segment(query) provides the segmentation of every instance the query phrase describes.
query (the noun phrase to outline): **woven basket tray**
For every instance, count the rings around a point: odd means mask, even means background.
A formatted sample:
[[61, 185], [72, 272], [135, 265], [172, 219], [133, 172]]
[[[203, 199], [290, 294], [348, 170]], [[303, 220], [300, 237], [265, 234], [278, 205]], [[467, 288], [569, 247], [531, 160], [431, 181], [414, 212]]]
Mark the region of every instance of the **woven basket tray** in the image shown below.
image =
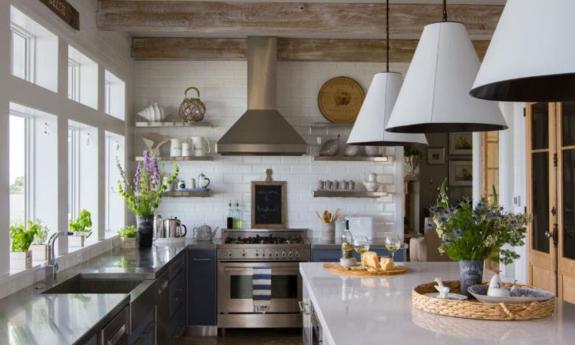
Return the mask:
[[[473, 299], [463, 301], [440, 299], [430, 297], [425, 295], [426, 293], [435, 292], [434, 282], [420, 285], [414, 288], [412, 292], [412, 303], [413, 307], [430, 313], [448, 316], [470, 319], [489, 320], [502, 320], [506, 321], [517, 320], [529, 320], [543, 318], [553, 314], [555, 307], [555, 298], [540, 302], [535, 302], [520, 304], [488, 303], [481, 303]], [[448, 281], [443, 283], [453, 291], [459, 291], [459, 281]]]

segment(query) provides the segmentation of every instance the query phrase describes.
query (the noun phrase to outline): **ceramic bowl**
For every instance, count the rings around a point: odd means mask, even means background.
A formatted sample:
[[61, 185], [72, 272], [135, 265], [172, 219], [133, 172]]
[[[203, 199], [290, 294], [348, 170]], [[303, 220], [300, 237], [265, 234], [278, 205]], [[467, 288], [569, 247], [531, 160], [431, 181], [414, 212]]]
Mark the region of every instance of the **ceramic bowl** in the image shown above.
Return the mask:
[[487, 296], [488, 285], [474, 285], [468, 288], [468, 292], [479, 301], [485, 303], [507, 303], [511, 304], [516, 303], [527, 303], [535, 301], [544, 301], [554, 297], [554, 294], [548, 291], [534, 288], [522, 287], [512, 289], [510, 297], [497, 297]]

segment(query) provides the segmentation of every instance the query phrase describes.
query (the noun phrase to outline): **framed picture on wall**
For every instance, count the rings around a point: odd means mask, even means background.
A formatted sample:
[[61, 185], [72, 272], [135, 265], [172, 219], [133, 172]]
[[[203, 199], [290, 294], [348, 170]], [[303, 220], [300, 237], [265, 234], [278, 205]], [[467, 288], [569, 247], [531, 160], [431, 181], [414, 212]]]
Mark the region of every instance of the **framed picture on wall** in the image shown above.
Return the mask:
[[469, 133], [449, 133], [449, 155], [472, 155], [472, 133], [468, 132]]
[[473, 180], [472, 171], [472, 161], [460, 161], [456, 160], [454, 161], [449, 161], [449, 185], [456, 187], [468, 187], [472, 186], [472, 178]]
[[445, 164], [445, 148], [443, 147], [431, 147], [427, 149], [427, 161], [428, 165], [441, 165]]

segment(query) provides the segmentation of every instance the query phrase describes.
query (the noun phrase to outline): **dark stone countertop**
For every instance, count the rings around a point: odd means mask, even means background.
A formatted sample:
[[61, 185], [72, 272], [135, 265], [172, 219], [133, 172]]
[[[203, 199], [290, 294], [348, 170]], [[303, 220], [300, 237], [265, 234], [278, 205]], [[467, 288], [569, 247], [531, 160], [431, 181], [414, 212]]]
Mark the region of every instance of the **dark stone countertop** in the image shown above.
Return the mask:
[[183, 243], [164, 246], [154, 246], [149, 249], [115, 249], [91, 260], [58, 273], [57, 281], [52, 284], [41, 282], [21, 290], [0, 300], [0, 344], [7, 345], [55, 344], [62, 345], [70, 345], [85, 341], [108, 322], [121, 310], [128, 305], [135, 294], [142, 292], [140, 286], [129, 294], [41, 294], [45, 290], [66, 280], [80, 273], [93, 273], [104, 274], [112, 278], [138, 278], [146, 280], [141, 284], [145, 288], [167, 268], [167, 264], [190, 245], [194, 247], [194, 243]]

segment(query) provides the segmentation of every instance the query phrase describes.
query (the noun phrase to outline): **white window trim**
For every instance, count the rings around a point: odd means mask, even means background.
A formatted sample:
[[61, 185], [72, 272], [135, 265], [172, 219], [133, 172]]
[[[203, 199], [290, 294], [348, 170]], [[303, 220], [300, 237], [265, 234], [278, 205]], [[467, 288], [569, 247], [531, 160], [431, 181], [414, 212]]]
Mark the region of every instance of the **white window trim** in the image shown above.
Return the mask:
[[68, 197], [69, 208], [68, 213], [69, 219], [75, 219], [78, 215], [80, 207], [80, 196], [79, 198], [80, 189], [79, 185], [81, 178], [80, 156], [79, 158], [80, 152], [79, 148], [80, 142], [80, 133], [81, 129], [73, 126], [69, 126], [68, 136], [69, 144], [69, 148], [68, 152], [69, 158], [67, 163], [68, 165], [68, 177], [69, 181], [68, 186], [69, 186]]
[[68, 81], [69, 85], [68, 86], [68, 98], [72, 100], [77, 102], [81, 102], [81, 72], [82, 68], [81, 67], [81, 63], [72, 58], [68, 57], [68, 74], [69, 72]]
[[24, 172], [24, 186], [25, 194], [24, 199], [25, 203], [24, 216], [23, 222], [25, 223], [31, 220], [35, 220], [35, 204], [34, 200], [35, 194], [35, 185], [37, 177], [36, 175], [35, 160], [35, 137], [36, 121], [35, 117], [25, 113], [22, 113], [16, 110], [10, 110], [10, 115], [25, 119], [24, 120], [25, 126], [25, 156], [24, 165], [25, 163]]
[[[35, 84], [36, 80], [36, 72], [35, 68], [36, 54], [37, 51], [36, 46], [36, 36], [20, 26], [12, 22], [10, 25], [12, 35], [15, 34], [23, 38], [26, 42], [25, 47], [25, 74], [24, 79]], [[14, 55], [13, 47], [13, 43], [12, 41], [10, 47], [11, 51], [11, 59]], [[14, 75], [13, 66], [13, 60], [11, 63], [11, 74]]]

